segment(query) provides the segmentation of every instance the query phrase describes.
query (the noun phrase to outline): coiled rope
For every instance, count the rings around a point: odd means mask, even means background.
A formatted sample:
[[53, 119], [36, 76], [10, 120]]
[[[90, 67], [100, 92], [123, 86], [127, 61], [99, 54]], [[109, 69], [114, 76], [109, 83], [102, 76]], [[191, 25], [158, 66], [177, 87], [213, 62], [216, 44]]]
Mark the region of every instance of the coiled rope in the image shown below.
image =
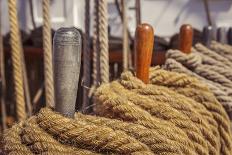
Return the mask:
[[210, 49], [213, 50], [213, 51], [218, 53], [218, 54], [223, 56], [224, 57], [225, 57], [231, 61], [232, 61], [232, 46], [225, 44], [220, 43], [215, 41], [212, 41], [211, 45], [210, 43]]
[[[168, 69], [169, 70], [185, 73], [195, 76], [201, 80], [203, 80], [213, 92], [217, 98], [223, 105], [230, 117], [232, 116], [231, 114], [232, 98], [230, 97], [232, 90], [231, 91], [232, 83], [231, 78], [232, 72], [228, 69], [229, 67], [218, 60], [226, 59], [222, 57], [218, 57], [217, 53], [212, 53], [212, 51], [207, 50], [202, 46], [204, 45], [197, 44], [196, 49], [193, 49], [193, 53], [187, 55], [177, 50], [169, 50], [166, 55], [168, 59], [166, 60], [164, 68]], [[229, 65], [230, 64], [229, 60], [224, 62], [228, 64]], [[196, 51], [200, 49], [200, 52]], [[217, 57], [216, 59], [214, 58]]]
[[[145, 84], [134, 76], [129, 72], [124, 72], [118, 80], [113, 82], [101, 85], [96, 91], [94, 97], [96, 102], [94, 110], [98, 116], [93, 116], [76, 113], [75, 119], [66, 118], [58, 114], [47, 108], [43, 109], [35, 116], [14, 126], [5, 133], [4, 138], [4, 151], [8, 153], [23, 154], [29, 153], [52, 154], [66, 153], [73, 154], [108, 154], [112, 153], [117, 154], [177, 154], [201, 155], [214, 154], [230, 155], [232, 148], [232, 136], [228, 117], [223, 108], [217, 101], [207, 87], [197, 80], [184, 74], [173, 73], [157, 68], [153, 68], [150, 72], [150, 84]], [[192, 94], [198, 89], [199, 93]]]
[[17, 117], [19, 121], [26, 119], [26, 111], [24, 95], [23, 79], [23, 75], [22, 60], [20, 52], [22, 52], [21, 42], [20, 39], [19, 26], [18, 22], [17, 13], [16, 0], [10, 0], [8, 1], [8, 5], [10, 24], [10, 38], [12, 54], [13, 74], [14, 80], [14, 84], [16, 105], [16, 109]]
[[46, 106], [50, 107], [54, 107], [54, 84], [53, 77], [52, 58], [52, 43], [51, 32], [50, 13], [50, 8], [49, 10], [50, 4], [50, 0], [44, 0], [42, 1], [43, 11], [43, 41], [44, 59], [44, 65], [45, 87], [46, 105]]

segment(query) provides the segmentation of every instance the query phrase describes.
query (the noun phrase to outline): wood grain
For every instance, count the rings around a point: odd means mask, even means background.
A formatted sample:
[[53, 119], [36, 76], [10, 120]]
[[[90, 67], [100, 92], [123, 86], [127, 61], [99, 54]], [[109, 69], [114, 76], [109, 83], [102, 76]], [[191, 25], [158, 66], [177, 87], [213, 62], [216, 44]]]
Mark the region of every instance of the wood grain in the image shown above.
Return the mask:
[[191, 53], [191, 50], [193, 38], [193, 31], [192, 26], [188, 24], [183, 24], [185, 25], [182, 25], [180, 29], [179, 42], [179, 50], [183, 52], [184, 53], [188, 54]]
[[151, 64], [153, 50], [154, 38], [154, 32], [152, 26], [151, 26], [148, 24], [141, 24], [136, 27], [135, 41], [135, 62], [136, 76], [140, 79], [145, 83], [147, 84], [149, 80], [149, 68]]

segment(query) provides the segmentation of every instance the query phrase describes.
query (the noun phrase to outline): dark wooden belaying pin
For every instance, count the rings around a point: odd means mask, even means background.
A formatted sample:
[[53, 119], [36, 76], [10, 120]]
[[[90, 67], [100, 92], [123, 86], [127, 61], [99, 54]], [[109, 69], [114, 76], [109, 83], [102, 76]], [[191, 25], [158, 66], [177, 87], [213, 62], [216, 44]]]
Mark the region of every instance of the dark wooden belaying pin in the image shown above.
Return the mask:
[[81, 62], [81, 59], [82, 39], [80, 30], [74, 27], [70, 27], [68, 28], [61, 28], [57, 30], [54, 36], [53, 43], [53, 64], [54, 78], [55, 100], [55, 110], [65, 116], [70, 117], [74, 117], [75, 110], [75, 106], [77, 94], [79, 78]]
[[215, 31], [213, 27], [211, 26], [207, 26], [203, 28], [203, 35], [202, 40], [204, 45], [208, 47], [210, 47], [211, 42], [214, 40], [215, 40], [216, 36], [215, 38]]

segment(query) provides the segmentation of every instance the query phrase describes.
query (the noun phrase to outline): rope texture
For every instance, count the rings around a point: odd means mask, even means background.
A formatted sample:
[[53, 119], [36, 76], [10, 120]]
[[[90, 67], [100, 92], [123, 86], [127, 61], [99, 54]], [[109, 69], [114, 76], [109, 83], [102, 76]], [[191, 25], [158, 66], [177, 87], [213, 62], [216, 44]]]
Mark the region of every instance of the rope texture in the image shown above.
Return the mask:
[[109, 55], [108, 38], [108, 27], [107, 4], [107, 0], [99, 0], [99, 36], [100, 54], [100, 61], [101, 71], [100, 69], [101, 75], [101, 81], [104, 83], [109, 82]]
[[[43, 109], [35, 116], [14, 126], [4, 134], [4, 150], [6, 153], [25, 154], [29, 153], [40, 154], [58, 154], [62, 153], [73, 154], [161, 154], [175, 155], [179, 154], [202, 155], [215, 154], [230, 155], [232, 150], [232, 136], [228, 117], [223, 108], [206, 86], [196, 79], [183, 74], [174, 73], [157, 68], [152, 68], [150, 72], [150, 84], [145, 84], [134, 76], [129, 72], [124, 72], [118, 80], [113, 82], [101, 85], [94, 94], [95, 104], [94, 110], [98, 116], [93, 116], [76, 113], [75, 119], [66, 118], [48, 108]], [[198, 94], [196, 90], [200, 90]]]
[[19, 121], [26, 119], [26, 112], [24, 95], [23, 78], [23, 72], [21, 54], [22, 50], [20, 37], [18, 20], [17, 15], [17, 9], [16, 0], [9, 0], [8, 3], [9, 16], [10, 24], [10, 38], [12, 54], [13, 73], [14, 83], [16, 105], [16, 109], [18, 120], [21, 120]]
[[225, 57], [231, 61], [232, 61], [232, 46], [225, 44], [220, 43], [215, 41], [212, 41], [211, 45], [210, 43], [210, 49], [214, 51], [220, 55], [223, 55], [221, 56]]
[[44, 0], [42, 1], [43, 7], [43, 43], [44, 57], [44, 61], [45, 87], [46, 102], [46, 106], [50, 107], [54, 107], [54, 84], [53, 77], [52, 58], [52, 43], [51, 32], [50, 13], [50, 8], [49, 10], [50, 4], [50, 0]]
[[232, 68], [232, 63], [227, 59], [212, 51], [200, 44], [198, 44], [191, 50], [193, 51], [191, 54], [187, 55], [177, 50], [169, 50], [166, 55], [167, 59], [167, 60], [164, 67], [165, 68], [169, 70], [185, 73], [195, 76], [201, 80], [203, 80], [208, 86], [212, 91], [218, 100], [220, 102], [221, 102], [224, 107], [231, 118], [232, 118], [232, 97], [230, 97], [230, 96], [232, 92], [232, 73], [230, 69], [231, 66]]

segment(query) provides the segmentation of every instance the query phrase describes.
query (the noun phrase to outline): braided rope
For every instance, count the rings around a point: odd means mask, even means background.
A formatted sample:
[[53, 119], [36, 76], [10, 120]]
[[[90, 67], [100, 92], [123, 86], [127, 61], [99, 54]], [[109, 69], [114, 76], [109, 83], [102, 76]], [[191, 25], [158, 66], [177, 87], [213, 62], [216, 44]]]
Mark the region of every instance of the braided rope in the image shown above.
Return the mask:
[[20, 52], [22, 52], [21, 42], [20, 39], [19, 26], [18, 22], [17, 13], [16, 0], [10, 0], [8, 1], [8, 5], [10, 24], [10, 37], [12, 54], [13, 72], [14, 81], [14, 85], [16, 101], [16, 110], [18, 118], [18, 120], [24, 120], [26, 117], [26, 112], [24, 95], [23, 80], [23, 76], [22, 61]]
[[231, 62], [232, 60], [232, 46], [225, 44], [220, 43], [215, 41], [212, 41], [210, 45], [210, 49], [214, 51], [215, 52], [216, 52], [220, 55], [221, 55], [226, 58], [230, 60]]
[[[203, 87], [198, 84], [199, 83], [192, 84], [191, 88], [185, 87], [184, 87], [180, 89], [176, 87], [172, 87], [174, 83], [177, 83], [178, 87], [179, 85], [182, 81], [186, 82], [187, 81], [183, 78], [187, 78], [184, 75], [182, 80], [180, 77], [182, 75], [174, 76], [178, 73], [174, 73], [165, 71], [165, 74], [164, 73], [161, 75], [167, 75], [165, 76], [169, 77], [167, 81], [165, 82], [166, 78], [162, 77], [163, 83], [167, 86], [170, 84], [173, 89], [181, 94], [186, 95], [184, 96], [190, 97], [199, 102], [206, 107], [207, 110], [210, 111], [213, 116], [213, 117], [218, 124], [218, 128], [221, 138], [221, 150], [223, 154], [227, 154], [232, 151], [232, 143], [230, 139], [232, 138], [231, 133], [230, 123], [229, 119], [224, 110], [220, 104], [209, 91], [207, 91], [204, 89], [199, 89]], [[158, 75], [156, 74], [152, 77], [159, 79]], [[155, 81], [153, 78], [153, 83], [155, 83]], [[160, 83], [160, 80], [158, 80], [158, 83]], [[227, 146], [225, 148], [224, 144], [225, 145]]]
[[107, 0], [99, 0], [99, 35], [100, 53], [100, 61], [101, 71], [100, 69], [101, 75], [101, 80], [104, 84], [105, 83], [109, 82], [109, 55], [108, 38], [108, 24], [107, 7]]
[[[114, 130], [110, 128], [105, 126], [95, 125], [91, 125], [83, 120], [77, 120], [66, 118], [54, 112], [49, 109], [42, 109], [37, 116], [30, 119], [18, 125], [16, 125], [11, 129], [6, 132], [4, 140], [5, 144], [4, 151], [9, 152], [15, 151], [15, 147], [10, 147], [12, 146], [8, 144], [16, 143], [10, 140], [16, 137], [17, 139], [17, 146], [24, 149], [23, 151], [31, 152], [36, 154], [40, 153], [49, 153], [53, 154], [57, 153], [82, 154], [97, 154], [97, 152], [103, 154], [107, 153], [124, 154], [153, 154], [146, 145], [131, 137], [124, 132], [119, 130]], [[15, 132], [14, 128], [20, 128], [20, 132]], [[18, 150], [18, 154], [22, 154], [21, 150]], [[24, 146], [28, 146], [25, 149]]]
[[45, 88], [46, 102], [46, 106], [51, 107], [55, 106], [54, 105], [54, 85], [53, 77], [52, 58], [52, 43], [51, 32], [50, 13], [49, 14], [50, 10], [49, 8], [50, 6], [50, 0], [43, 0], [43, 39], [44, 60], [44, 66], [45, 84]]
[[165, 63], [165, 64], [164, 68], [168, 70], [173, 71], [180, 73], [185, 73], [189, 75], [193, 76], [199, 79], [205, 83], [210, 89], [214, 94], [219, 102], [223, 105], [225, 109], [230, 116], [231, 118], [232, 110], [232, 99], [229, 95], [228, 91], [222, 86], [214, 82], [208, 80], [203, 77], [200, 76], [184, 67], [183, 65], [173, 59], [169, 58], [168, 58]]
[[[169, 72], [158, 68], [151, 68], [150, 84], [145, 84], [128, 72], [123, 73], [119, 80], [109, 83], [101, 85], [96, 91], [94, 95], [95, 101], [95, 111], [97, 115], [107, 117], [90, 116], [76, 113], [75, 119], [66, 118], [46, 108], [41, 110], [38, 115], [16, 126], [20, 128], [20, 132], [15, 134], [18, 135], [17, 145], [24, 147], [33, 153], [55, 153], [62, 152], [74, 154], [74, 151], [88, 151], [91, 153], [98, 153], [105, 154], [109, 153], [122, 154], [185, 154], [201, 155], [216, 154], [229, 155], [232, 150], [232, 136], [228, 116], [207, 87], [197, 80], [186, 75]], [[4, 137], [4, 142], [7, 143], [4, 151], [9, 152], [15, 151], [14, 147], [10, 148], [12, 142], [7, 139], [12, 139], [12, 128], [7, 131]]]

